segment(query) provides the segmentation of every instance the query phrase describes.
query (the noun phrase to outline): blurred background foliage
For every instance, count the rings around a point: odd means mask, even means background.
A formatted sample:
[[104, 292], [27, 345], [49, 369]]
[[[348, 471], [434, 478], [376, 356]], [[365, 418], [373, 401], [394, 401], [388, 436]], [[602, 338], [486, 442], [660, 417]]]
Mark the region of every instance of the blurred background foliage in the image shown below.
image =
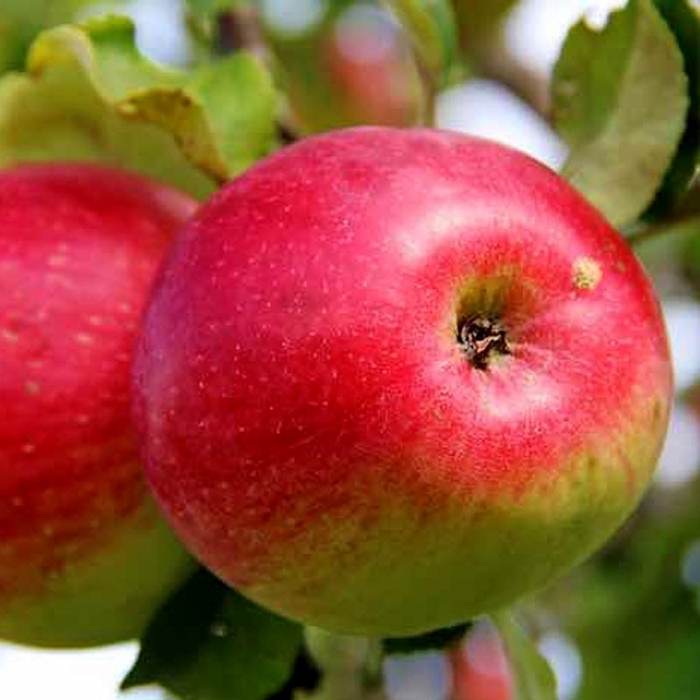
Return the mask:
[[[47, 99], [16, 90], [32, 42], [43, 29], [110, 13], [128, 14], [136, 24], [136, 46], [160, 66], [134, 67], [133, 84], [141, 89], [145, 70], [151, 83], [184, 93], [194, 106], [187, 117], [197, 123], [196, 162], [212, 165], [203, 172], [188, 169], [179, 151], [162, 157], [155, 167], [147, 145], [139, 145], [137, 154], [120, 154], [121, 161], [178, 173], [178, 183], [203, 197], [217, 181], [241, 169], [275, 145], [309, 133], [358, 124], [413, 125], [420, 123], [432, 101], [438, 125], [496, 138], [522, 149], [556, 169], [563, 165], [569, 150], [553, 129], [550, 77], [567, 29], [587, 6], [592, 26], [602, 26], [608, 11], [623, 2], [527, 0], [455, 0], [450, 8], [456, 28], [456, 49], [436, 58], [400, 29], [392, 10], [410, 9], [412, 3], [341, 0], [188, 0], [2, 0], [0, 7], [0, 73], [6, 73], [0, 92], [0, 156], [21, 141], [18, 136], [36, 98], [57, 106], [56, 94], [67, 92], [61, 81]], [[684, 47], [685, 69], [691, 79], [691, 119], [674, 159], [676, 176], [684, 178], [682, 191], [667, 182], [663, 191], [674, 201], [674, 213], [655, 224], [660, 199], [646, 212], [650, 226], [628, 230], [660, 294], [671, 339], [678, 394], [669, 437], [656, 482], [637, 513], [602, 552], [548, 590], [522, 604], [523, 616], [556, 673], [560, 700], [698, 700], [700, 696], [700, 306], [700, 201], [694, 179], [698, 141], [695, 91], [700, 70], [700, 32], [696, 6], [683, 0], [659, 0], [656, 4]], [[385, 658], [386, 695], [395, 700], [516, 700], [499, 640], [493, 629], [481, 621], [441, 650], [417, 647]], [[21, 700], [53, 697], [98, 700], [116, 697], [114, 689], [135, 654], [134, 644], [103, 651], [58, 654], [0, 647], [0, 696]], [[216, 92], [188, 82], [193, 70], [209, 77], [229, 54], [243, 48], [255, 55], [271, 74], [276, 91], [270, 102], [260, 101], [251, 116], [232, 114], [239, 140], [206, 119], [210, 103], [221, 99]], [[124, 104], [133, 105], [131, 92], [111, 85], [107, 69], [99, 102], [83, 81], [75, 91], [85, 105], [81, 120], [112, 121], [104, 137], [110, 148], [78, 152], [86, 157], [110, 160], [117, 140], [149, 145], [183, 137], [180, 124], [166, 126], [148, 110], [147, 126], [122, 123]], [[126, 698], [164, 698], [161, 689], [129, 690]], [[239, 88], [265, 78], [237, 66]], [[440, 78], [424, 79], [430, 61], [440, 63]], [[324, 697], [323, 691], [299, 689], [296, 697]], [[13, 89], [12, 118], [7, 118], [9, 84]], [[58, 157], [48, 146], [35, 157]], [[218, 157], [230, 147], [236, 158]], [[93, 32], [90, 46], [101, 55]], [[32, 79], [47, 79], [38, 67]], [[181, 70], [177, 79], [168, 71]]]
[[[77, 17], [81, 10], [93, 4], [91, 0], [24, 0], [20, 2], [13, 0], [4, 0], [0, 9], [0, 71], [18, 69], [22, 68], [27, 49], [39, 31], [45, 28], [72, 21]], [[101, 3], [102, 8], [107, 11], [111, 9], [117, 10], [121, 0], [108, 0], [108, 3]]]

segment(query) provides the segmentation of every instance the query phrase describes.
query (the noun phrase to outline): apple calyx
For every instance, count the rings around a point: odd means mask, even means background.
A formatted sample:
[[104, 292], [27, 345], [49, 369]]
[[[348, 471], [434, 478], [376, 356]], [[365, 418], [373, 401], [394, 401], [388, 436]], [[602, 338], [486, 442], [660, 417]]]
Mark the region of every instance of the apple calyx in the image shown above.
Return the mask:
[[487, 370], [494, 361], [503, 356], [513, 354], [508, 341], [507, 331], [503, 325], [497, 318], [473, 316], [459, 320], [457, 327], [457, 341], [466, 358], [473, 367], [478, 370]]

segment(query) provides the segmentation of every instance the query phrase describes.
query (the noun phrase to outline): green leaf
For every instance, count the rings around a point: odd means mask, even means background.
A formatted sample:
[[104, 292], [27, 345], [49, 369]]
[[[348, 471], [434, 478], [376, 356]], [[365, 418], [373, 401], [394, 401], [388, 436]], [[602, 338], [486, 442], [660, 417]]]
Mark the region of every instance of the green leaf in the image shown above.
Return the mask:
[[419, 59], [431, 75], [435, 78], [438, 85], [449, 83], [450, 75], [458, 60], [458, 40], [457, 27], [452, 6], [450, 0], [385, 0], [385, 4], [392, 10], [409, 35]]
[[[23, 66], [26, 51], [34, 37], [44, 28], [72, 21], [82, 7], [89, 4], [90, 0], [3, 0], [0, 7], [0, 73], [6, 70], [19, 69]], [[117, 6], [121, 0], [109, 0], [101, 4], [105, 9], [111, 5]]]
[[291, 677], [296, 659], [302, 648], [303, 633], [300, 625], [282, 618], [254, 604], [227, 587], [202, 568], [161, 608], [145, 633], [136, 663], [122, 683], [121, 690], [157, 683], [170, 692], [189, 700], [262, 700], [281, 688]]
[[265, 700], [291, 700], [312, 697], [314, 692], [318, 689], [322, 679], [322, 674], [304, 643], [297, 655], [291, 675], [283, 685]]
[[0, 81], [0, 168], [19, 162], [57, 160], [78, 160], [95, 161], [114, 166], [134, 169], [186, 191], [201, 199], [214, 190], [215, 182], [187, 160], [170, 135], [154, 125], [127, 120], [109, 108], [97, 95], [84, 74], [69, 66], [53, 66], [36, 75], [9, 74]]
[[386, 638], [381, 641], [386, 654], [409, 654], [442, 649], [462, 639], [471, 626], [471, 623], [466, 623], [440, 629], [417, 636], [397, 638]]
[[650, 0], [630, 0], [626, 8], [612, 14], [605, 30], [596, 33], [582, 21], [570, 30], [554, 71], [553, 90], [553, 107], [556, 127], [572, 149], [562, 174], [617, 226], [634, 221], [652, 201], [672, 160], [684, 130], [689, 100], [682, 56], [673, 35]]
[[685, 70], [689, 83], [690, 108], [684, 135], [661, 189], [657, 195], [649, 213], [654, 218], [661, 217], [676, 206], [688, 191], [697, 171], [700, 158], [700, 11], [686, 0], [654, 0], [656, 7], [674, 34], [683, 56]]
[[453, 0], [453, 5], [459, 28], [460, 38], [464, 48], [468, 51], [476, 44], [494, 39], [492, 34], [515, 4], [517, 0]]
[[229, 10], [237, 3], [233, 0], [186, 0], [186, 5], [193, 11], [202, 14], [213, 14], [220, 11]]
[[534, 645], [510, 611], [503, 610], [490, 616], [497, 628], [502, 640], [510, 663], [511, 671], [513, 675], [516, 694], [514, 700], [557, 700], [555, 678], [547, 662]]
[[[34, 146], [34, 156], [39, 158], [42, 152], [59, 151], [62, 157], [71, 157], [71, 139], [78, 157], [85, 156], [86, 142], [93, 141], [92, 156], [106, 155], [113, 161], [130, 161], [142, 147], [157, 161], [164, 138], [151, 148], [141, 140], [138, 147], [122, 138], [127, 124], [149, 125], [152, 133], [161, 132], [167, 142], [174, 142], [188, 161], [200, 171], [199, 190], [203, 181], [223, 181], [238, 173], [270, 150], [274, 142], [275, 95], [270, 76], [256, 58], [243, 51], [190, 72], [163, 69], [143, 58], [135, 48], [133, 24], [128, 19], [111, 17], [89, 21], [83, 25], [65, 25], [42, 33], [30, 48], [26, 76], [9, 75], [0, 85], [0, 161], [12, 160], [17, 142], [25, 144], [35, 137], [37, 122], [42, 123], [41, 146]], [[32, 102], [34, 116], [32, 130], [27, 130], [26, 100]], [[75, 94], [65, 100], [60, 93], [65, 89]]]
[[61, 27], [43, 34], [30, 51], [29, 64], [36, 70], [60, 62], [77, 63], [87, 75], [102, 98], [125, 116], [157, 124], [172, 133], [191, 160], [216, 178], [227, 179], [270, 151], [274, 140], [275, 94], [270, 75], [255, 56], [240, 52], [191, 72], [165, 70], [148, 61], [136, 50], [133, 25], [129, 19], [111, 17], [105, 20], [95, 20], [80, 27]]
[[684, 57], [685, 68], [688, 76], [691, 101], [691, 111], [700, 118], [700, 10], [688, 0], [654, 0], [655, 6], [674, 34]]

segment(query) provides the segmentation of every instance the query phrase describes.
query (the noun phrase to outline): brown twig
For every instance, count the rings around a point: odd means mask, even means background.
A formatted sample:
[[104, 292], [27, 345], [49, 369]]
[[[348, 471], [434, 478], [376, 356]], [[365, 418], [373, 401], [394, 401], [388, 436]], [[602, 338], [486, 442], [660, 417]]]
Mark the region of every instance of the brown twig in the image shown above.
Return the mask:
[[658, 223], [648, 225], [631, 232], [625, 237], [629, 245], [634, 248], [655, 238], [667, 235], [691, 225], [696, 225], [700, 230], [700, 215], [696, 213], [692, 215], [672, 217]]
[[215, 38], [214, 42], [215, 50], [220, 54], [225, 55], [243, 49], [255, 54], [262, 60], [267, 63], [269, 59], [268, 50], [264, 39], [257, 8], [246, 4], [218, 13], [215, 19]]

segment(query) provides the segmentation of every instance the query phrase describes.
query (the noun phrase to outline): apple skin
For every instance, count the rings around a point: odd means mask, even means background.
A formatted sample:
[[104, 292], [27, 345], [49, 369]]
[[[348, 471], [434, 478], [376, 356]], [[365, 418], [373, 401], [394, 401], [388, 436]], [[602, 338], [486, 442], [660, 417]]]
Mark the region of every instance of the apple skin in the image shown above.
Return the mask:
[[131, 173], [86, 164], [62, 163], [18, 167], [0, 172], [0, 402], [4, 406], [0, 434], [0, 638], [29, 645], [56, 647], [81, 647], [113, 642], [137, 636], [162, 600], [192, 568], [192, 562], [165, 523], [147, 489], [141, 469], [130, 410], [130, 369], [138, 326], [155, 271], [175, 233], [193, 211], [196, 203], [184, 194]]
[[[598, 548], [634, 508], [652, 475], [667, 425], [672, 382], [665, 332], [654, 292], [629, 248], [605, 220], [558, 176], [521, 153], [487, 141], [441, 131], [358, 128], [309, 138], [266, 159], [217, 193], [181, 233], [153, 292], [135, 362], [134, 397], [149, 482], [181, 539], [206, 566], [245, 595], [289, 617], [344, 633], [401, 636], [457, 623], [502, 606], [547, 584]], [[475, 368], [455, 336], [472, 317], [501, 320], [512, 352], [491, 355], [485, 369]]]

